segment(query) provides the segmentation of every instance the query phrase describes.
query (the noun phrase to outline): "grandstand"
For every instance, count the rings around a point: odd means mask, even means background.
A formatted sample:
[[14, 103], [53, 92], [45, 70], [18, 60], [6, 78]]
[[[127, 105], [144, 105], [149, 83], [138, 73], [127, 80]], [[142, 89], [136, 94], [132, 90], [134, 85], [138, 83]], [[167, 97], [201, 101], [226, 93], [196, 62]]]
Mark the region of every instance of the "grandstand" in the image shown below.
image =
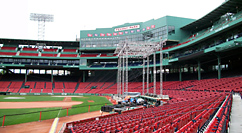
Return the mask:
[[[31, 40], [0, 38], [1, 47], [0, 52], [1, 75], [0, 76], [0, 92], [9, 92], [13, 95], [105, 95], [113, 96], [117, 94], [118, 68], [118, 54], [115, 53], [115, 49], [119, 46], [120, 42], [127, 40], [131, 42], [148, 42], [159, 43], [161, 38], [166, 40], [166, 45], [155, 52], [156, 56], [150, 55], [150, 58], [143, 64], [143, 59], [137, 58], [128, 59], [128, 92], [140, 92], [142, 95], [143, 81], [142, 83], [143, 67], [150, 69], [145, 73], [146, 77], [145, 87], [150, 94], [155, 93], [159, 95], [161, 82], [163, 87], [163, 95], [169, 95], [169, 100], [162, 106], [150, 108], [146, 108], [142, 107], [137, 109], [125, 111], [121, 114], [116, 113], [103, 116], [96, 118], [92, 118], [65, 123], [62, 131], [67, 133], [90, 132], [121, 132], [125, 133], [138, 132], [146, 133], [151, 132], [160, 133], [173, 132], [181, 133], [188, 132], [217, 132], [226, 132], [229, 126], [230, 116], [233, 98], [233, 93], [238, 93], [242, 96], [242, 57], [241, 53], [242, 47], [242, 0], [228, 0], [198, 20], [171, 16], [165, 16], [158, 19], [153, 19], [145, 22], [133, 23], [129, 23], [109, 28], [98, 28], [94, 30], [80, 30], [80, 41], [61, 41]], [[162, 65], [160, 61], [160, 54], [161, 50], [163, 56]], [[156, 89], [154, 93], [154, 77], [156, 77]], [[162, 73], [163, 81], [159, 80], [160, 73]], [[159, 70], [161, 64], [164, 70]], [[44, 44], [42, 47], [36, 44]], [[154, 63], [156, 68], [154, 73]]]

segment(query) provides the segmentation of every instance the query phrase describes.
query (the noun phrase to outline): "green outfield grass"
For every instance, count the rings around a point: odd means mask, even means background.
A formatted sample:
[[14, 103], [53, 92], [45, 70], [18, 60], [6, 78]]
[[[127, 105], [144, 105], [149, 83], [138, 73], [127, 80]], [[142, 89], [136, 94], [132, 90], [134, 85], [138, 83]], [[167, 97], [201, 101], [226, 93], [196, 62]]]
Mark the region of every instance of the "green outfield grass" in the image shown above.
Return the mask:
[[[29, 109], [0, 109], [0, 127], [2, 124], [3, 120], [3, 116], [6, 115], [5, 121], [4, 125], [11, 125], [29, 122], [35, 121], [39, 121], [40, 111], [42, 111], [41, 120], [56, 118], [59, 113], [59, 117], [65, 117], [67, 113], [67, 109], [57, 108], [31, 108]], [[82, 104], [73, 106], [71, 109], [68, 109], [68, 116], [72, 115], [77, 114], [88, 112], [89, 104], [90, 106], [90, 111], [96, 111], [101, 109], [101, 106], [105, 105], [106, 102], [109, 106], [111, 104], [105, 97], [93, 96], [84, 96], [82, 97], [72, 97], [72, 101], [80, 101], [84, 102]], [[65, 98], [61, 97], [41, 96], [0, 96], [0, 102], [8, 102], [12, 101], [13, 102], [17, 102], [46, 101], [61, 101]], [[6, 97], [25, 97], [25, 99], [3, 99]], [[95, 102], [88, 102], [88, 100], [91, 100]]]

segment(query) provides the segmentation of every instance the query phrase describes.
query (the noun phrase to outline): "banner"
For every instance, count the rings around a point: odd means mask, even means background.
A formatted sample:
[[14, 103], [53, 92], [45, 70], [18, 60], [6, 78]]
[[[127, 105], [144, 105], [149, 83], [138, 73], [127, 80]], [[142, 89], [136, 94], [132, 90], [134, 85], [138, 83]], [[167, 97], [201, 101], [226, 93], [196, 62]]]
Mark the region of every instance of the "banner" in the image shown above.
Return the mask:
[[[132, 26], [123, 27], [119, 28], [115, 28], [115, 31], [119, 31], [120, 32], [106, 33], [102, 33], [98, 34], [100, 33], [91, 34], [87, 34], [88, 37], [93, 37], [93, 36], [95, 37], [99, 37], [99, 36], [101, 37], [110, 36], [125, 35], [123, 34], [137, 33], [143, 31], [149, 30], [155, 28], [155, 25], [148, 26], [145, 28], [139, 29], [140, 27], [140, 25], [134, 25]], [[130, 30], [131, 31], [122, 31], [124, 30]], [[132, 30], [129, 29], [134, 29]]]
[[111, 33], [107, 33], [107, 36], [112, 36], [112, 34]]
[[114, 31], [120, 31], [127, 30], [140, 28], [140, 25], [132, 25], [134, 26], [129, 26], [125, 27], [115, 28]]
[[100, 36], [105, 36], [105, 34], [101, 33], [100, 32]]

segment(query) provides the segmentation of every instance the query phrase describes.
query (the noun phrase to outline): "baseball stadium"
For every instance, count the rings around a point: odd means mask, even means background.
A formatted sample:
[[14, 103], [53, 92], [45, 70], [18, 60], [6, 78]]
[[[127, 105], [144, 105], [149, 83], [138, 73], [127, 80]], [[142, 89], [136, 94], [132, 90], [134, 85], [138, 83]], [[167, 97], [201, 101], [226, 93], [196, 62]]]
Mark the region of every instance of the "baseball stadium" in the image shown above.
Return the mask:
[[[238, 133], [242, 131], [242, 38], [242, 0], [227, 0], [199, 19], [194, 19], [172, 16], [166, 16], [141, 22], [127, 23], [107, 28], [97, 28], [93, 30], [80, 30], [80, 39], [73, 41], [61, 41], [0, 38], [0, 127], [0, 133], [24, 132], [47, 133], [155, 133]], [[45, 22], [52, 21], [52, 16], [41, 14], [31, 14], [32, 21], [44, 21], [37, 18], [46, 17]]]

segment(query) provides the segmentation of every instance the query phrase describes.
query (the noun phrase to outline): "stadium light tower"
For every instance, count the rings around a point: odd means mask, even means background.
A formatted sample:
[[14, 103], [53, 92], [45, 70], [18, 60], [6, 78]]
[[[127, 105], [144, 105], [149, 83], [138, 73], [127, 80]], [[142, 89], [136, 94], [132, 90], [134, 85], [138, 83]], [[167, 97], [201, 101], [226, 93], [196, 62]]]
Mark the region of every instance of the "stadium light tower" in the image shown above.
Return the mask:
[[43, 14], [31, 13], [30, 16], [30, 20], [33, 21], [38, 21], [38, 40], [44, 40], [45, 34], [45, 22], [53, 22], [54, 20], [54, 15], [48, 14]]

